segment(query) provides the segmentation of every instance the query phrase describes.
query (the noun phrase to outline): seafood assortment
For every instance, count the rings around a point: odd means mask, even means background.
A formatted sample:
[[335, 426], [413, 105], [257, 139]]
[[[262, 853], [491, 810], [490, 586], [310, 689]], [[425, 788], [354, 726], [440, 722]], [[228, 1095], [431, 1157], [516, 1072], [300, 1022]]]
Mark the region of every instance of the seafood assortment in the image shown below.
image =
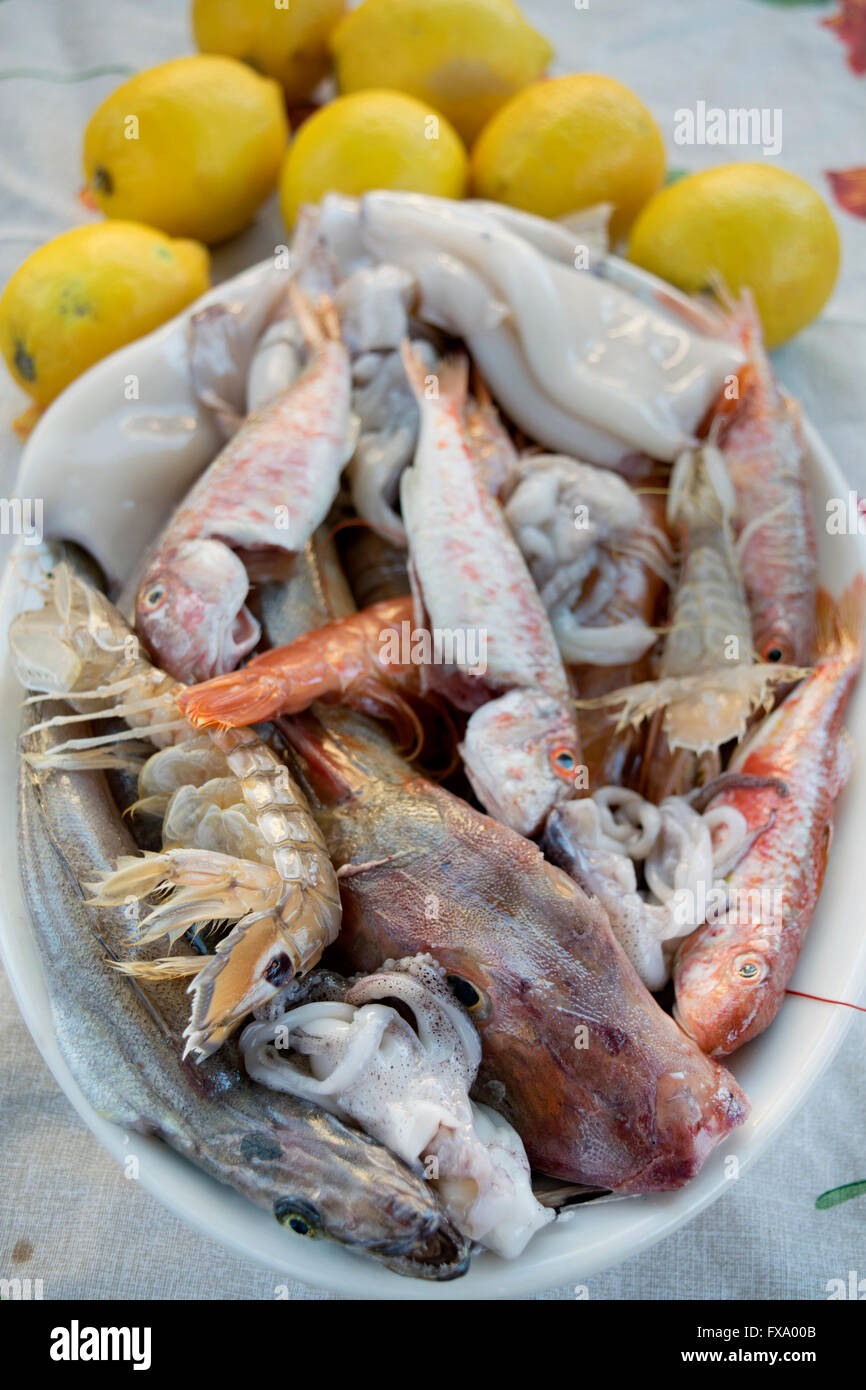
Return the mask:
[[[18, 616], [9, 632], [10, 650], [22, 685], [68, 699], [85, 720], [116, 718], [129, 723], [127, 731], [65, 740], [44, 754], [23, 754], [43, 767], [114, 767], [129, 745], [128, 734], [142, 734], [162, 748], [143, 765], [140, 783], [150, 810], [156, 802], [164, 815], [163, 851], [124, 857], [95, 884], [94, 904], [113, 906], [144, 899], [160, 888], [174, 890], [139, 923], [141, 945], [166, 936], [171, 944], [193, 926], [217, 919], [235, 923], [213, 953], [184, 966], [192, 974], [193, 1005], [185, 1033], [188, 1050], [207, 1056], [251, 1010], [268, 999], [296, 973], [308, 971], [339, 931], [340, 905], [336, 879], [320, 835], [294, 782], [276, 756], [251, 729], [197, 736], [177, 710], [174, 680], [148, 662], [140, 643], [111, 603], [60, 561], [47, 583], [44, 608]], [[56, 715], [51, 727], [77, 722], [74, 715]]]
[[[239, 1041], [249, 1075], [268, 1086], [320, 1104], [325, 1109], [355, 1121], [409, 1164], [422, 1157], [450, 1215], [464, 1235], [511, 1259], [520, 1253], [534, 1232], [555, 1217], [532, 1196], [528, 1163], [519, 1136], [501, 1116], [470, 1101], [468, 1093], [478, 1069], [481, 1052], [477, 1032], [446, 984], [444, 969], [429, 957], [418, 956], [400, 961], [386, 961], [380, 970], [341, 989], [332, 976], [319, 983], [311, 976], [301, 1002], [293, 999], [291, 1008], [248, 1026]], [[382, 999], [398, 999], [413, 1015], [414, 1027]], [[284, 1053], [291, 1051], [308, 1059], [309, 1070], [302, 1070], [279, 1053], [280, 1042]]]
[[[94, 530], [94, 567], [67, 545], [42, 548], [8, 637], [13, 667], [26, 692], [19, 788], [20, 865], [62, 1051], [82, 1091], [103, 1117], [163, 1141], [276, 1216], [288, 1233], [325, 1237], [373, 1256], [397, 1273], [440, 1281], [461, 1276], [478, 1250], [515, 1260], [574, 1201], [671, 1192], [690, 1180], [750, 1111], [726, 1059], [769, 1027], [781, 1007], [820, 893], [837, 801], [852, 765], [844, 710], [861, 665], [866, 579], [834, 599], [820, 589], [798, 408], [777, 387], [749, 300], [693, 301], [608, 256], [599, 214], [557, 223], [491, 203], [376, 191], [356, 199], [331, 194], [300, 214], [288, 272], [257, 272], [234, 299], [214, 297], [190, 316], [185, 341], [188, 466], [159, 472], [158, 498], [135, 533], [113, 487], [122, 545]], [[86, 545], [89, 530], [36, 450], [51, 533]], [[129, 496], [141, 491], [145, 449], [123, 453]]]
[[[137, 850], [101, 771], [71, 771], [23, 762], [19, 788], [22, 879], [45, 970], [59, 1044], [78, 1084], [97, 1112], [129, 1133], [158, 1136], [218, 1181], [228, 1183], [273, 1214], [289, 1233], [333, 1240], [377, 1258], [398, 1273], [432, 1279], [455, 1278], [467, 1268], [467, 1242], [451, 1223], [433, 1187], [389, 1150], [320, 1106], [255, 1085], [248, 1077], [236, 1045], [230, 1043], [196, 1067], [194, 1079], [184, 1058], [182, 1033], [189, 1010], [181, 981], [174, 978], [155, 984], [110, 967], [146, 958], [147, 950], [130, 940], [128, 908], [88, 905], [82, 886]], [[61, 736], [56, 726], [33, 734], [33, 745], [47, 758]], [[196, 958], [191, 944], [179, 942], [176, 959]]]
[[357, 715], [335, 706], [280, 724], [296, 755], [295, 764], [339, 874], [344, 920], [331, 959], [349, 972], [373, 970], [383, 960], [423, 952], [441, 964], [479, 1029], [482, 1056], [476, 1088], [478, 1098], [503, 1113], [520, 1135], [533, 1166], [555, 1177], [626, 1193], [667, 1190], [698, 1170], [713, 1146], [746, 1117], [747, 1103], [732, 1077], [707, 1060], [651, 998], [615, 940], [602, 905], [545, 860], [537, 845], [411, 770], [385, 737]]

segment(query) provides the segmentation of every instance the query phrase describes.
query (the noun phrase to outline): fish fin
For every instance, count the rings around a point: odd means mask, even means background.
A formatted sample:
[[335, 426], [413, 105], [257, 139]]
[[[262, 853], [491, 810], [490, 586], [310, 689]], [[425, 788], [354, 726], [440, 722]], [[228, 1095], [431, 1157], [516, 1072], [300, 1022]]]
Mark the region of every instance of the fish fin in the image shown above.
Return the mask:
[[294, 281], [289, 284], [288, 293], [291, 310], [298, 322], [308, 346], [315, 348], [328, 339], [339, 340], [341, 336], [339, 319], [335, 306], [327, 295], [322, 295], [317, 302], [313, 303], [307, 294]]
[[285, 682], [277, 679], [271, 672], [248, 669], [227, 673], [178, 692], [177, 701], [184, 716], [196, 727], [241, 728], [267, 720], [275, 714], [296, 712], [307, 704], [307, 686], [304, 686], [304, 699], [293, 704]]
[[373, 677], [366, 677], [352, 684], [344, 697], [344, 703], [360, 711], [392, 722], [395, 744], [409, 761], [419, 756], [425, 741], [424, 729], [419, 718], [406, 699], [393, 689]]
[[816, 603], [817, 649], [820, 656], [827, 656], [846, 649], [858, 652], [862, 651], [863, 631], [866, 621], [866, 575], [860, 572], [837, 600], [824, 589], [819, 589]]
[[435, 380], [437, 395], [432, 398], [453, 403], [461, 413], [465, 407], [468, 388], [469, 366], [466, 354], [457, 353], [445, 358], [432, 371], [406, 338], [401, 345], [401, 355], [407, 378], [419, 404], [428, 399], [428, 390], [431, 380]]

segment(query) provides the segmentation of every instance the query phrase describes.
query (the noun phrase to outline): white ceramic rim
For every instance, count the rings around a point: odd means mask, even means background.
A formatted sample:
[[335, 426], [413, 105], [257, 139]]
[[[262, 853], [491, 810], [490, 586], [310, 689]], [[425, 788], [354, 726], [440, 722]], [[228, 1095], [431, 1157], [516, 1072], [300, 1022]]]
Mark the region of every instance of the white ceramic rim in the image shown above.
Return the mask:
[[[570, 1283], [576, 1284], [644, 1251], [692, 1219], [724, 1191], [733, 1169], [742, 1173], [793, 1114], [834, 1057], [854, 1013], [850, 1009], [790, 996], [770, 1031], [732, 1058], [732, 1069], [753, 1103], [751, 1118], [713, 1153], [696, 1179], [677, 1192], [649, 1197], [599, 1201], [580, 1206], [537, 1236], [520, 1259], [510, 1263], [486, 1253], [475, 1258], [463, 1279], [441, 1284], [405, 1279], [341, 1246], [290, 1236], [265, 1212], [203, 1173], [158, 1140], [127, 1133], [99, 1116], [82, 1093], [61, 1054], [52, 1029], [49, 1002], [38, 951], [16, 874], [7, 876], [5, 900], [0, 905], [0, 953], [26, 1025], [54, 1077], [90, 1130], [120, 1163], [133, 1152], [139, 1160], [139, 1181], [171, 1211], [241, 1256], [271, 1268], [280, 1276], [354, 1298], [444, 1300], [514, 1298]], [[859, 853], [866, 821], [866, 774], [857, 766], [840, 800], [832, 854], [816, 916], [791, 985], [809, 993], [856, 1003], [866, 983], [866, 925], [858, 890]], [[847, 497], [851, 489], [815, 430], [805, 422], [823, 580], [837, 593], [865, 563], [866, 548], [859, 536], [827, 538], [822, 501], [827, 497]], [[0, 782], [8, 794], [0, 800], [0, 842], [17, 862], [16, 794], [18, 709], [22, 696], [4, 648], [0, 662]], [[0, 629], [4, 634], [19, 604], [20, 582], [10, 563], [0, 584]], [[862, 681], [852, 698], [847, 722], [858, 746], [866, 746], [866, 690]], [[184, 318], [231, 286], [229, 280], [185, 311]]]

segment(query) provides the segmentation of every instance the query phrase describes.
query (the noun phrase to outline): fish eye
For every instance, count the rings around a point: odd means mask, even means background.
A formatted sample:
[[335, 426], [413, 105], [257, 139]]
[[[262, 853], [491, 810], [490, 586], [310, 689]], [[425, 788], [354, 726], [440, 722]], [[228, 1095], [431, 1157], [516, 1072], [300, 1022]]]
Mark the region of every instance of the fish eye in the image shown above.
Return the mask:
[[321, 1235], [323, 1230], [320, 1216], [312, 1204], [298, 1198], [281, 1198], [274, 1205], [274, 1214], [278, 1222], [298, 1235], [310, 1238], [315, 1238]]
[[757, 983], [765, 977], [767, 970], [765, 963], [761, 960], [752, 956], [740, 956], [734, 963], [734, 968], [737, 974], [746, 983]]
[[763, 661], [775, 664], [783, 662], [789, 663], [792, 658], [792, 650], [788, 640], [779, 634], [772, 634], [763, 645], [761, 652], [761, 657]]
[[470, 981], [457, 975], [448, 975], [447, 980], [458, 1002], [469, 1012], [477, 1018], [488, 1018], [491, 1011], [490, 998]]
[[565, 745], [555, 749], [551, 754], [551, 763], [555, 773], [567, 780], [578, 765], [574, 751]]
[[144, 597], [143, 603], [145, 607], [152, 610], [159, 606], [165, 594], [165, 587], [160, 583], [155, 583], [147, 592]]

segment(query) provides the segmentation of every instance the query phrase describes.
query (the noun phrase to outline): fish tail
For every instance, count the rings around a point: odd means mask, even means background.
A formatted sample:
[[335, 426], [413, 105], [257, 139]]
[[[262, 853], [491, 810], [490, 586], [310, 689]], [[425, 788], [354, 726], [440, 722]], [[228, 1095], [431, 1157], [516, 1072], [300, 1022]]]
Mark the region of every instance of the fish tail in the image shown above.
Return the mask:
[[411, 345], [408, 340], [404, 340], [401, 349], [401, 356], [409, 383], [419, 404], [431, 399], [453, 404], [462, 413], [467, 399], [469, 367], [466, 353], [456, 353], [444, 358], [433, 372]]
[[819, 588], [816, 604], [817, 649], [820, 656], [825, 657], [847, 652], [858, 659], [862, 653], [863, 631], [866, 620], [866, 576], [861, 571], [837, 600], [823, 588]]
[[177, 693], [177, 701], [182, 713], [195, 727], [241, 728], [267, 720], [276, 713], [297, 712], [316, 696], [308, 694], [309, 686], [304, 683], [302, 699], [291, 700], [291, 684], [269, 672], [246, 669], [219, 676], [195, 686], [188, 687]]
[[310, 298], [295, 282], [290, 282], [288, 293], [291, 309], [300, 326], [307, 344], [314, 348], [319, 346], [326, 340], [339, 340], [341, 336], [339, 317], [331, 299], [324, 294], [314, 303]]

